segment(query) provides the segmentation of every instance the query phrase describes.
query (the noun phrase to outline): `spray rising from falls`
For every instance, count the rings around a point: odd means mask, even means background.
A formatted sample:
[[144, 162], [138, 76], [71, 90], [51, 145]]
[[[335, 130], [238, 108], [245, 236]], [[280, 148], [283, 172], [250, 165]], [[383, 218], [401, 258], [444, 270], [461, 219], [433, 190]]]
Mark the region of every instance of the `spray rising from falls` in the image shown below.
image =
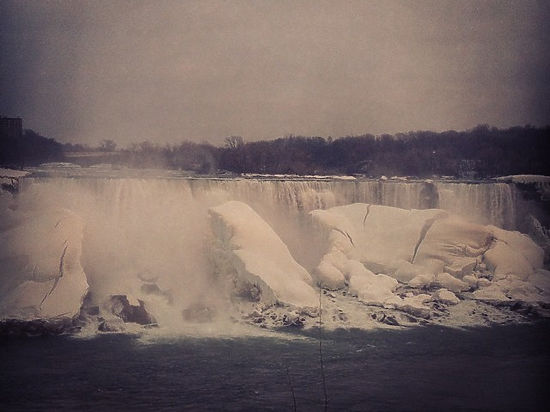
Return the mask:
[[[47, 178], [25, 178], [20, 192], [15, 198], [3, 196], [2, 243], [19, 245], [3, 249], [5, 280], [1, 288], [0, 313], [2, 318], [30, 319], [57, 316], [95, 317], [101, 330], [121, 330], [120, 320], [141, 323], [157, 323], [165, 328], [176, 329], [186, 322], [221, 321], [253, 316], [252, 322], [271, 322], [275, 325], [305, 324], [315, 313], [317, 282], [333, 289], [350, 291], [364, 301], [424, 315], [425, 297], [410, 301], [400, 295], [400, 288], [419, 274], [436, 283], [436, 276], [445, 273], [466, 285], [465, 276], [476, 289], [488, 268], [483, 259], [497, 238], [506, 253], [515, 243], [496, 229], [478, 229], [488, 224], [510, 229], [515, 225], [515, 199], [512, 186], [504, 183], [479, 184], [416, 182], [223, 179], [141, 178]], [[516, 273], [524, 281], [542, 266], [539, 250], [530, 243], [521, 250], [537, 250]], [[463, 215], [476, 224], [475, 229], [462, 223], [439, 222], [443, 216]], [[73, 281], [75, 298], [69, 311], [63, 294]], [[355, 209], [337, 209], [360, 202], [355, 223]], [[447, 244], [445, 252], [436, 249], [430, 242]], [[77, 221], [69, 230], [67, 224], [58, 226], [59, 215], [64, 222]], [[66, 304], [45, 313], [43, 307], [55, 308], [58, 301]], [[32, 227], [39, 227], [40, 241], [32, 232]], [[408, 209], [437, 209], [441, 210], [413, 212]], [[286, 313], [277, 313], [275, 307], [286, 307]], [[325, 210], [326, 214], [309, 213], [316, 210]]]

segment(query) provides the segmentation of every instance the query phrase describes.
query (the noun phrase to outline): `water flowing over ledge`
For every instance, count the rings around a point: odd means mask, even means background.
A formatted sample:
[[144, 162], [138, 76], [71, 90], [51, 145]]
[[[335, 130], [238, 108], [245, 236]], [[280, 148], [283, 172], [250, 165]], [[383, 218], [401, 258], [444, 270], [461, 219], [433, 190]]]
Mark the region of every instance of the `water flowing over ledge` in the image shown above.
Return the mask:
[[[284, 179], [280, 178], [210, 179], [184, 178], [176, 173], [152, 173], [145, 177], [83, 172], [64, 177], [36, 176], [22, 178], [18, 195], [1, 194], [3, 219], [0, 223], [5, 280], [0, 288], [2, 318], [26, 321], [34, 319], [75, 318], [79, 328], [106, 331], [126, 330], [129, 324], [159, 325], [162, 330], [185, 330], [186, 324], [206, 323], [222, 330], [241, 322], [267, 327], [315, 325], [319, 310], [314, 291], [319, 282], [326, 288], [323, 300], [327, 325], [353, 327], [418, 324], [440, 320], [450, 324], [483, 324], [488, 317], [491, 321], [523, 320], [528, 312], [544, 313], [547, 296], [536, 290], [547, 290], [548, 273], [542, 269], [543, 251], [532, 243], [519, 250], [525, 266], [514, 266], [503, 260], [513, 245], [526, 244], [528, 238], [498, 229], [516, 229], [522, 198], [513, 184], [502, 182], [467, 183], [463, 182], [341, 179]], [[331, 249], [345, 255], [348, 249], [339, 247], [338, 236], [346, 233], [352, 243], [359, 240], [338, 223], [328, 225], [312, 211], [339, 213], [339, 208], [360, 203], [361, 215], [351, 222], [352, 228], [364, 227], [363, 238], [346, 259], [358, 263], [354, 270], [338, 266]], [[397, 256], [402, 246], [413, 254], [404, 260], [415, 267], [377, 265], [381, 259], [359, 258], [379, 249], [380, 255]], [[424, 263], [428, 243], [442, 246], [431, 250], [447, 262], [438, 270]], [[484, 233], [483, 249], [478, 254], [467, 233]], [[411, 224], [416, 209], [426, 211], [407, 237], [404, 227]], [[71, 311], [56, 302], [69, 303], [62, 291], [69, 286], [74, 293]], [[452, 225], [443, 226], [435, 219], [443, 213], [455, 217]], [[328, 281], [337, 269], [343, 276], [335, 285]], [[69, 234], [60, 221], [74, 221]], [[461, 250], [450, 255], [440, 247]], [[58, 308], [52, 312], [43, 311], [47, 304]], [[397, 217], [414, 211], [400, 223]], [[290, 287], [296, 278], [305, 283]], [[396, 230], [394, 239], [385, 235]]]

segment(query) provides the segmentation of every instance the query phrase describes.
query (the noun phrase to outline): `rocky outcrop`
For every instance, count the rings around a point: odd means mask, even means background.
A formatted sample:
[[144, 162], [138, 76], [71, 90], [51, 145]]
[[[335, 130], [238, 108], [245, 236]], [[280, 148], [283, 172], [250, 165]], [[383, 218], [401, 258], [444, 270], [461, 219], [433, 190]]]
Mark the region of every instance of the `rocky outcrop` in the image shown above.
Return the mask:
[[119, 318], [126, 323], [136, 323], [142, 325], [146, 325], [156, 323], [156, 321], [152, 315], [146, 310], [144, 302], [138, 299], [137, 304], [132, 305], [126, 295], [113, 295], [103, 306], [109, 310], [111, 314]]

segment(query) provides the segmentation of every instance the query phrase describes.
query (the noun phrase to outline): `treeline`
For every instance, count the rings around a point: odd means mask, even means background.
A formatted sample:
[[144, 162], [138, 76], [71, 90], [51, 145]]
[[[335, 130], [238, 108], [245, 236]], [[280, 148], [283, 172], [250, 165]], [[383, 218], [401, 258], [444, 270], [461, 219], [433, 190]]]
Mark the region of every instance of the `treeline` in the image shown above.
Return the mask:
[[199, 173], [213, 173], [223, 171], [239, 173], [292, 174], [359, 174], [370, 176], [392, 175], [427, 177], [435, 175], [468, 178], [480, 178], [511, 174], [541, 174], [550, 175], [550, 127], [538, 128], [530, 126], [499, 129], [483, 125], [466, 131], [448, 131], [439, 133], [426, 131], [411, 132], [402, 134], [373, 136], [369, 134], [335, 139], [318, 137], [289, 136], [269, 141], [245, 142], [239, 135], [226, 138], [223, 147], [188, 142], [174, 146], [160, 146], [145, 142], [120, 152], [120, 162], [129, 166], [162, 167], [190, 170]]
[[109, 163], [131, 167], [183, 169], [199, 174], [214, 174], [226, 171], [236, 173], [293, 174], [359, 174], [370, 176], [392, 175], [427, 177], [435, 175], [468, 178], [480, 178], [511, 174], [541, 174], [550, 175], [550, 127], [540, 128], [529, 126], [500, 129], [482, 125], [466, 131], [448, 131], [439, 133], [427, 131], [420, 131], [397, 134], [350, 136], [336, 139], [317, 137], [289, 136], [273, 140], [246, 142], [239, 136], [227, 137], [221, 147], [205, 144], [186, 142], [176, 145], [160, 145], [146, 141], [123, 149], [116, 149], [116, 143], [111, 140], [104, 140], [100, 146], [94, 148], [70, 144], [61, 145], [53, 140], [44, 138], [31, 131], [26, 131], [24, 138], [24, 164], [29, 165], [39, 162], [62, 160], [64, 152], [66, 160], [84, 165], [96, 163]]
[[15, 168], [22, 168], [28, 166], [34, 166], [46, 162], [55, 162], [64, 160], [64, 154], [63, 145], [52, 138], [42, 136], [32, 130], [24, 130], [20, 138], [0, 136], [0, 166], [5, 166]]

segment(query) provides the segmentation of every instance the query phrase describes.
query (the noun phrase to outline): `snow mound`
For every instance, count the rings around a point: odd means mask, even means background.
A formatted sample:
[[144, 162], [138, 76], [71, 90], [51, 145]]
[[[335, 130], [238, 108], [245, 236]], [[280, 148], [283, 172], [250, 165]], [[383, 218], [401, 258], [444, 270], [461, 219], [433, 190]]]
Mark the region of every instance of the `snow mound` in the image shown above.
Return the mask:
[[84, 297], [88, 289], [87, 279], [80, 262], [83, 231], [83, 224], [80, 218], [67, 210], [57, 210], [50, 212], [36, 213], [25, 218], [24, 222], [0, 234], [0, 259], [3, 263], [0, 269], [1, 278], [0, 291], [0, 318], [27, 320], [56, 318], [60, 317], [71, 318], [78, 314]]
[[448, 215], [435, 221], [428, 229], [423, 240], [419, 244], [416, 258], [411, 262], [433, 273], [447, 273], [457, 278], [461, 278], [471, 273], [477, 263], [477, 259], [490, 247], [491, 233], [483, 226], [470, 223], [457, 216]]
[[[327, 251], [314, 274], [323, 286], [333, 289], [340, 289], [348, 285], [350, 293], [366, 303], [393, 307], [424, 318], [429, 309], [422, 293], [404, 297], [402, 293], [398, 294], [397, 288], [429, 289], [440, 288], [433, 296], [433, 300], [454, 306], [460, 302], [454, 293], [468, 292], [472, 299], [488, 301], [503, 301], [544, 302], [547, 298], [543, 291], [549, 287], [545, 274], [539, 271], [543, 264], [544, 252], [526, 235], [497, 228], [470, 223], [462, 218], [437, 209], [425, 210], [407, 210], [391, 207], [356, 203], [311, 212], [313, 219], [326, 229], [328, 246]], [[536, 287], [530, 283], [531, 279], [537, 282]]]
[[452, 216], [441, 210], [434, 209], [424, 210], [408, 210], [391, 207], [356, 203], [351, 205], [335, 207], [327, 210], [316, 210], [311, 213], [316, 220], [329, 229], [329, 241], [331, 249], [337, 249], [351, 259], [357, 260], [376, 273], [382, 272], [391, 275], [401, 282], [409, 282], [416, 278], [413, 284], [419, 284], [424, 278], [423, 285], [430, 283], [429, 276], [444, 272], [449, 273], [459, 279], [471, 273], [479, 258], [489, 247], [492, 233], [482, 226], [471, 224], [456, 216]]
[[344, 206], [339, 206], [326, 210], [316, 210], [311, 213], [314, 219], [330, 229], [329, 240], [334, 248], [338, 249], [350, 258], [361, 262], [374, 272], [394, 273], [404, 262], [410, 262], [413, 258], [414, 252], [423, 228], [426, 223], [446, 215], [446, 212], [439, 210], [408, 210], [384, 206], [356, 203]]
[[446, 289], [438, 289], [432, 296], [433, 300], [452, 305], [457, 305], [460, 301], [460, 299], [452, 292]]
[[493, 226], [487, 226], [488, 229], [496, 240], [495, 246], [490, 251], [485, 254], [485, 259], [487, 263], [492, 269], [496, 278], [501, 279], [509, 275], [513, 275], [521, 279], [526, 279], [533, 274], [535, 270], [543, 267], [544, 255], [544, 251], [527, 236], [518, 232], [506, 231]]
[[224, 275], [229, 277], [234, 288], [233, 293], [254, 300], [260, 300], [267, 304], [283, 303], [303, 307], [316, 307], [318, 303], [318, 295], [312, 286], [313, 282], [309, 273], [293, 259], [287, 247], [269, 225], [247, 204], [237, 201], [229, 201], [219, 206], [210, 208], [209, 212], [211, 225], [215, 239], [213, 250], [213, 262], [219, 275]]
[[382, 274], [377, 275], [372, 272], [356, 261], [350, 261], [349, 282], [349, 287], [350, 293], [357, 296], [362, 302], [381, 305], [389, 299], [394, 297], [393, 291], [397, 286], [398, 282], [394, 279], [386, 275]]
[[384, 307], [393, 307], [401, 310], [412, 315], [417, 316], [421, 318], [430, 318], [430, 308], [425, 304], [433, 299], [431, 296], [426, 294], [417, 294], [419, 295], [414, 295], [402, 297], [395, 295], [389, 299], [386, 300]]
[[468, 283], [463, 280], [458, 279], [454, 277], [448, 273], [443, 272], [436, 275], [435, 280], [435, 284], [441, 287], [449, 290], [453, 292], [459, 292], [467, 290], [471, 287]]

